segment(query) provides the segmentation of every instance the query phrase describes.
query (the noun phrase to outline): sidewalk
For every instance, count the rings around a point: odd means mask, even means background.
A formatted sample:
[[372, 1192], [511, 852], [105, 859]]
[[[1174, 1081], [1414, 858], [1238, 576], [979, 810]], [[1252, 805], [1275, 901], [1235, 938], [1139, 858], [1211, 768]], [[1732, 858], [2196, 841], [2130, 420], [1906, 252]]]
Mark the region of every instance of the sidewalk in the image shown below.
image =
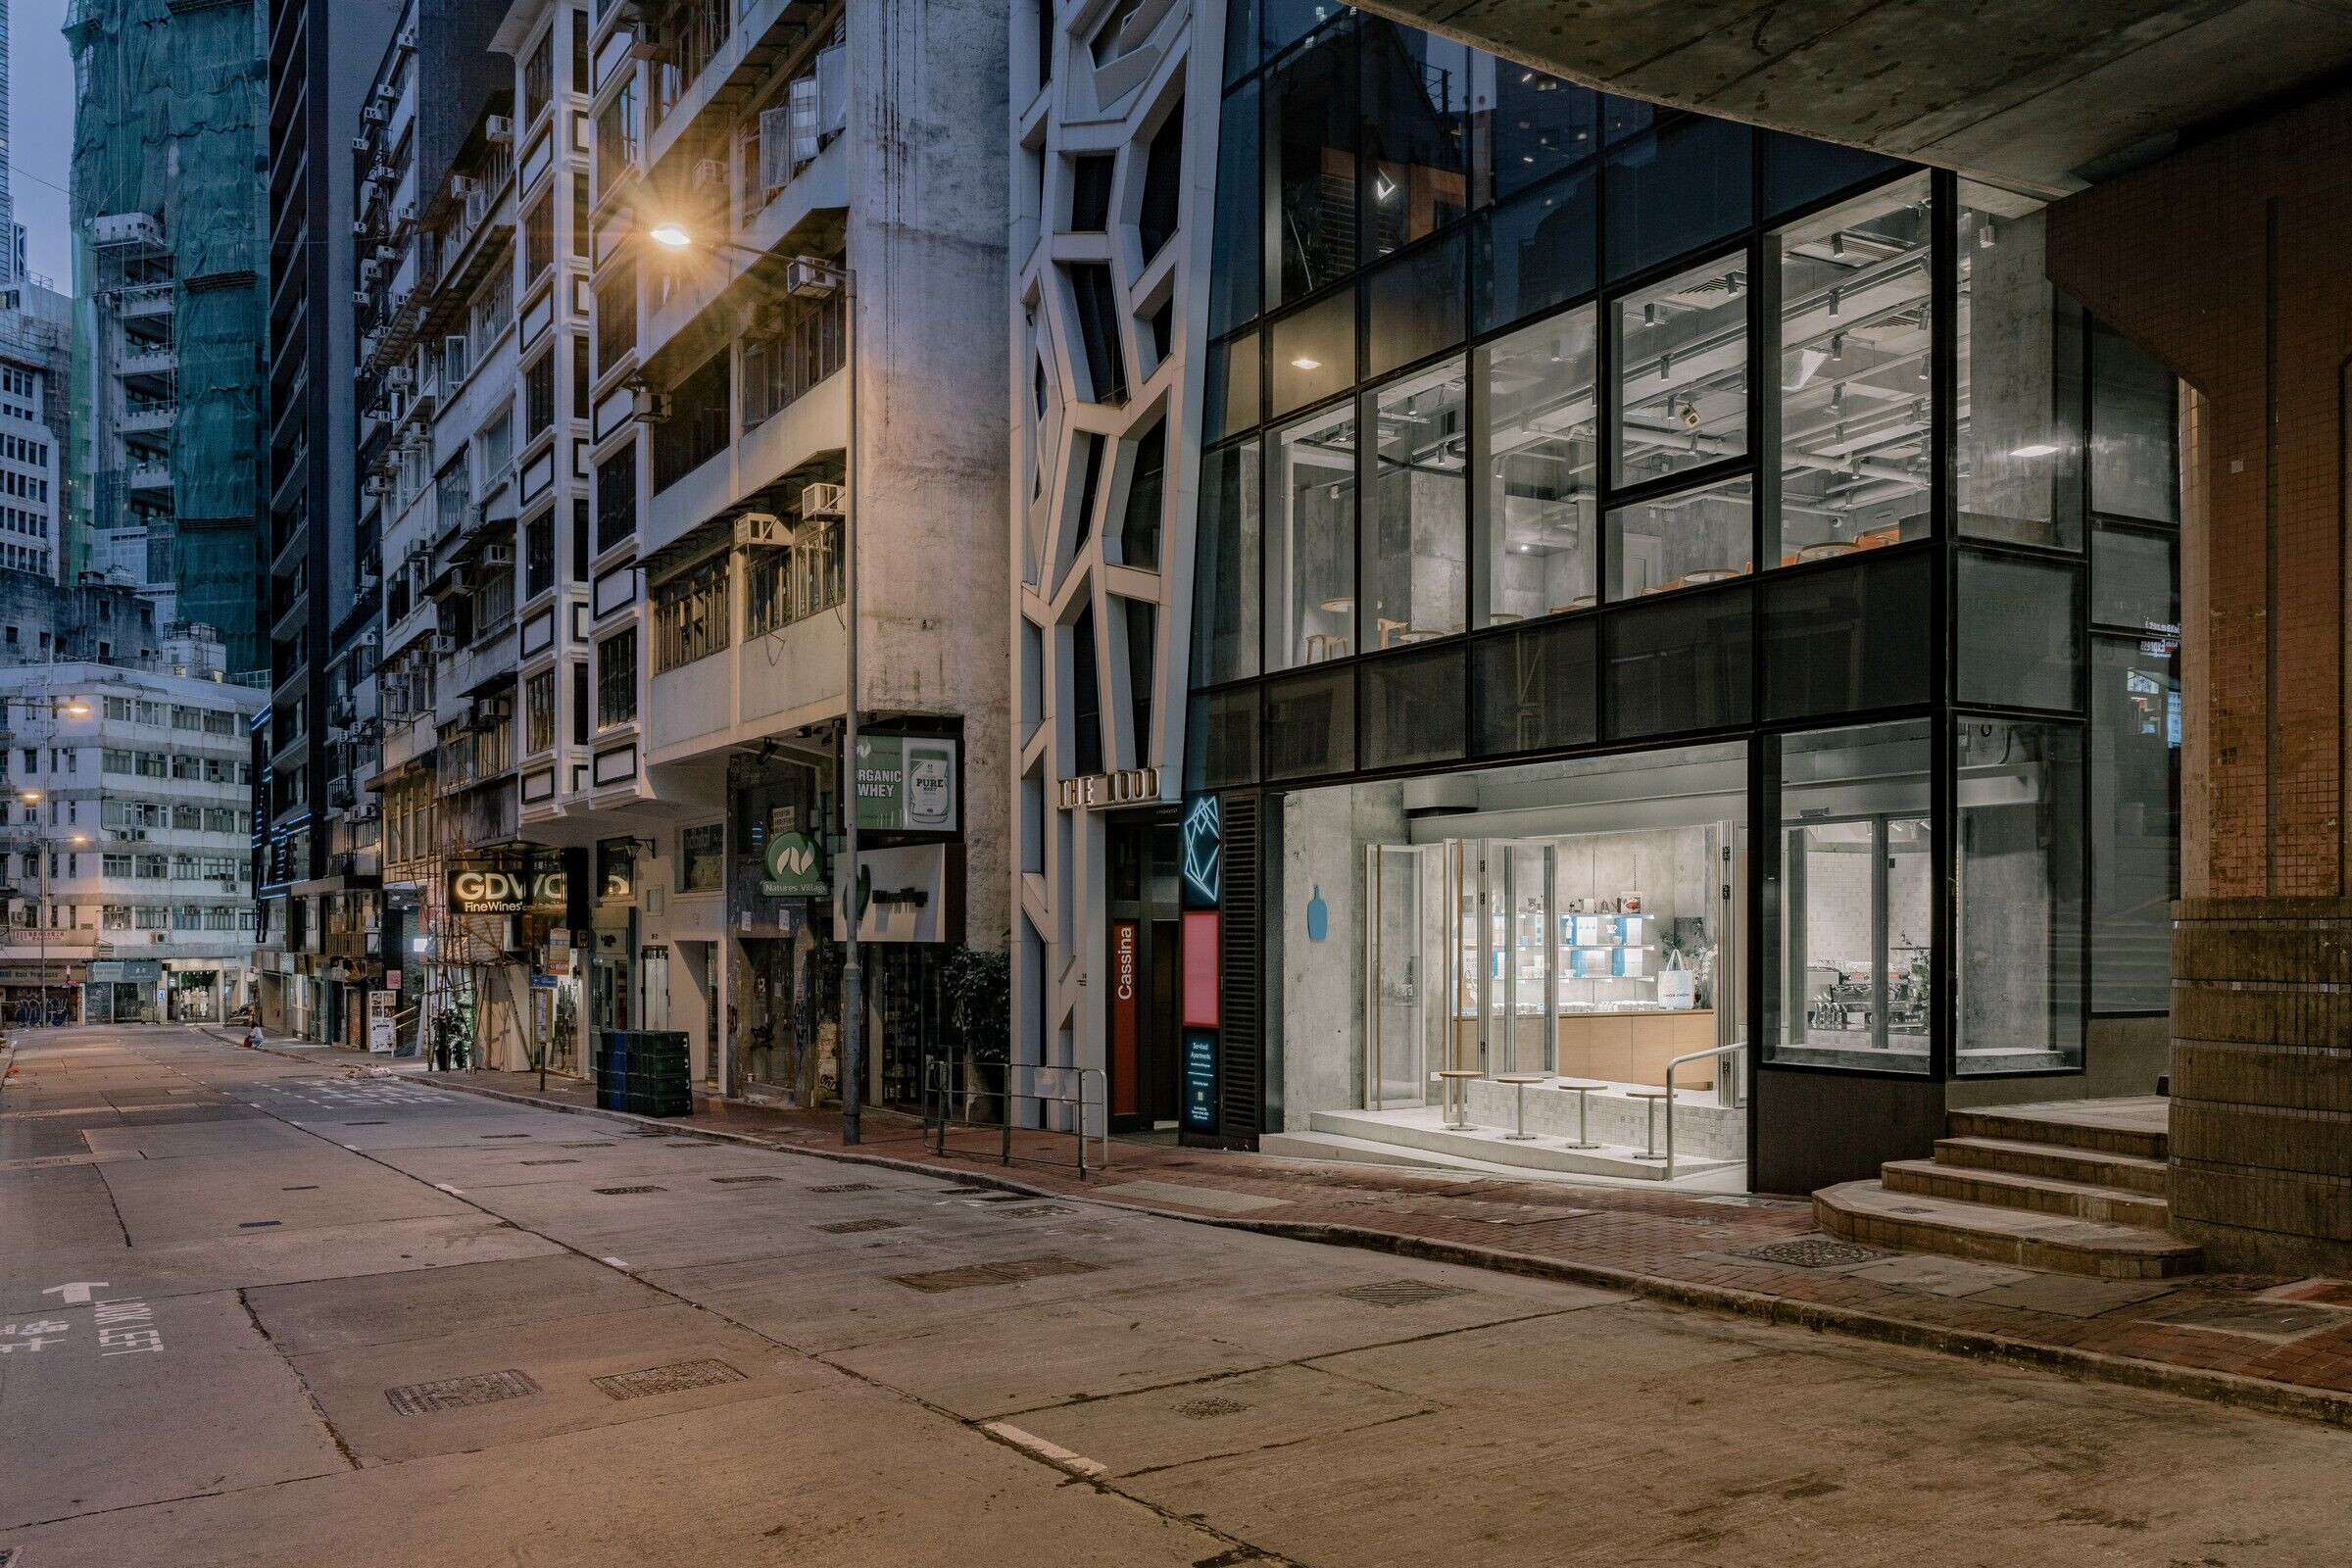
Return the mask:
[[954, 1134], [943, 1157], [909, 1118], [870, 1112], [857, 1150], [841, 1144], [838, 1114], [759, 1107], [700, 1099], [693, 1117], [658, 1120], [596, 1110], [588, 1085], [520, 1073], [418, 1074], [445, 1088], [826, 1157], [870, 1163], [1022, 1193], [1113, 1203], [1193, 1221], [1627, 1291], [1656, 1299], [2352, 1426], [2352, 1282], [2228, 1274], [2168, 1281], [2109, 1281], [1857, 1247], [1815, 1231], [1809, 1200], [1476, 1178], [1111, 1141], [1108, 1168], [1080, 1179], [1068, 1135], [1015, 1131], [1011, 1164], [1000, 1164], [1001, 1135], [993, 1129]]

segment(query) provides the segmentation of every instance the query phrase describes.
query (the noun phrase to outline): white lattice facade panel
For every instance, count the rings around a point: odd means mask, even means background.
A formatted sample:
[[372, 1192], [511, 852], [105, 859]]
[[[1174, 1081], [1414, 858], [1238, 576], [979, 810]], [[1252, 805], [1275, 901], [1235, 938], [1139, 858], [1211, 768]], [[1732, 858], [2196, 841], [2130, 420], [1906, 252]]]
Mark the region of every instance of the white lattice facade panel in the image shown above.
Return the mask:
[[[1200, 355], [1194, 351], [1205, 326], [1208, 197], [1213, 181], [1220, 51], [1194, 49], [1195, 37], [1221, 37], [1223, 0], [1100, 0], [1042, 6], [1015, 19], [1013, 46], [1015, 179], [1011, 317], [1016, 416], [1012, 427], [1014, 683], [1021, 745], [1011, 807], [1018, 848], [1012, 899], [1024, 917], [1014, 953], [1016, 1051], [1022, 1060], [1100, 1067], [1103, 1062], [1104, 987], [1087, 983], [1105, 961], [1106, 834], [1102, 813], [1065, 803], [1063, 783], [1093, 774], [1157, 769], [1161, 798], [1173, 803], [1181, 781]], [[1042, 24], [1051, 13], [1049, 48], [1024, 29]]]

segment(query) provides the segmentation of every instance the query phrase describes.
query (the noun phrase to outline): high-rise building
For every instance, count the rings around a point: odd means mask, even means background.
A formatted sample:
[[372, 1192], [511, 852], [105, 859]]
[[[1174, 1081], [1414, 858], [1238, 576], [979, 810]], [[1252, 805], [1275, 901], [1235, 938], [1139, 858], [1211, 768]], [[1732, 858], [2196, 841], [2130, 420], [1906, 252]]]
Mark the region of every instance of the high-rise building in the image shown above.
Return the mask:
[[381, 493], [372, 476], [392, 436], [385, 343], [414, 328], [420, 305], [416, 180], [445, 172], [468, 122], [503, 74], [486, 50], [495, 17], [452, 0], [276, 0], [270, 30], [271, 123], [283, 126], [272, 165], [271, 503], [262, 561], [272, 697], [255, 740], [258, 886], [263, 911], [261, 1008], [266, 1022], [305, 1035], [359, 1044], [367, 992], [384, 983], [380, 896], [382, 810], [370, 787], [382, 755], [376, 668], [383, 619]]
[[253, 588], [256, 527], [265, 510], [264, 476], [266, 206], [259, 171], [269, 155], [259, 0], [188, 5], [167, 0], [74, 0], [66, 24], [77, 79], [73, 183], [75, 432], [71, 444], [67, 578], [92, 563], [130, 571], [165, 628], [187, 623], [217, 628], [232, 669], [254, 671], [268, 663]]

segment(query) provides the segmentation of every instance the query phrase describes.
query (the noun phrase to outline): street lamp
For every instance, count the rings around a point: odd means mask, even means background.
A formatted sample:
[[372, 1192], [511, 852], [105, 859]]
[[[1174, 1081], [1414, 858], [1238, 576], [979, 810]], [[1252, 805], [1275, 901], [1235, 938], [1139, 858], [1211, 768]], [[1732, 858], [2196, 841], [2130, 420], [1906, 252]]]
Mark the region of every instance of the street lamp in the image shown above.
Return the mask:
[[[842, 758], [845, 840], [845, 940], [842, 981], [843, 1028], [842, 1112], [844, 1144], [860, 1143], [860, 1106], [864, 1061], [864, 980], [858, 935], [859, 843], [857, 755], [858, 740], [858, 638], [856, 515], [858, 497], [857, 295], [854, 269], [805, 254], [790, 260], [785, 289], [794, 297], [808, 299], [841, 298], [844, 358], [848, 377], [842, 539], [845, 634], [846, 712]], [[667, 220], [647, 230], [649, 239], [670, 251], [683, 251], [698, 244], [764, 261], [770, 253], [723, 240], [699, 239], [679, 221]]]

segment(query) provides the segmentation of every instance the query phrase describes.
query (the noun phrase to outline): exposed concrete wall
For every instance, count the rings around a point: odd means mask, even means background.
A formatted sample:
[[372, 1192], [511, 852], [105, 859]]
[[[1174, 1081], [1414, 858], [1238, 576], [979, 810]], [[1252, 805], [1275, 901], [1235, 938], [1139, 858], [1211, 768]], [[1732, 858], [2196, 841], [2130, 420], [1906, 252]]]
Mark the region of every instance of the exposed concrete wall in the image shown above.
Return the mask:
[[964, 722], [964, 835], [967, 848], [967, 940], [976, 947], [1001, 948], [1006, 933], [1009, 662], [999, 589], [1009, 567], [1004, 410], [1007, 351], [1002, 325], [1006, 287], [1006, 6], [985, 0], [890, 0], [850, 7], [852, 191], [847, 253], [858, 289], [858, 403], [860, 705], [868, 710], [962, 714]]
[[[1366, 846], [1409, 842], [1401, 784], [1371, 784], [1294, 793], [1283, 800], [1281, 883], [1266, 903], [1271, 917], [1281, 921], [1282, 973], [1280, 983], [1283, 1127], [1279, 1130], [1305, 1131], [1312, 1111], [1361, 1107], [1364, 1102], [1365, 1045], [1364, 988], [1367, 900]], [[1319, 893], [1329, 923], [1324, 941], [1310, 941], [1307, 910]]]

